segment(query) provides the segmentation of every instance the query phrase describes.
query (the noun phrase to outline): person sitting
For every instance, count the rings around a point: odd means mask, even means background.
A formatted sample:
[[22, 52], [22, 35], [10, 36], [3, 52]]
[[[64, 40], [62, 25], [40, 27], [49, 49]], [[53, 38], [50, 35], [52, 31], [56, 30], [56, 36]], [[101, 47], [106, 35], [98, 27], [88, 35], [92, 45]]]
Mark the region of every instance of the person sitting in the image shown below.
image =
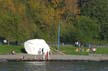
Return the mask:
[[16, 53], [14, 50], [10, 53], [13, 55]]
[[93, 47], [92, 50], [93, 54], [94, 53], [96, 52], [96, 48]]

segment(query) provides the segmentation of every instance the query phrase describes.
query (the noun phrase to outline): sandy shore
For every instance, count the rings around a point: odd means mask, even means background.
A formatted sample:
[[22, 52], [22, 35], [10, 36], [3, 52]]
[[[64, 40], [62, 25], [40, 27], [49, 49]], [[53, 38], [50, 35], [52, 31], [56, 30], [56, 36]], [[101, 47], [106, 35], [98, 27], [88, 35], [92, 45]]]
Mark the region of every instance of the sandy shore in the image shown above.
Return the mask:
[[[49, 60], [79, 60], [92, 61], [108, 61], [108, 55], [96, 54], [92, 54], [88, 55], [50, 55]], [[0, 61], [7, 61], [11, 60], [22, 61], [31, 61], [29, 60], [34, 61], [39, 60], [43, 60], [42, 57], [43, 56], [34, 55], [22, 54], [18, 53], [20, 54], [9, 55], [11, 54], [4, 55], [0, 55]]]

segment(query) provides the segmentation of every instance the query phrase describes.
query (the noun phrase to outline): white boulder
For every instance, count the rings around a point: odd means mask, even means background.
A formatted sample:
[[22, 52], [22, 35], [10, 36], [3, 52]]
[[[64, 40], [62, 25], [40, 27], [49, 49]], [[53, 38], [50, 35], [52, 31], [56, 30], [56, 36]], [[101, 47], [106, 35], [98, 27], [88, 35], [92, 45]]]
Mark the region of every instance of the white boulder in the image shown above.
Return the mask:
[[37, 55], [44, 54], [45, 55], [50, 52], [50, 48], [49, 45], [44, 41], [46, 40], [40, 39], [33, 39], [29, 40], [25, 42], [24, 41], [24, 46], [25, 50], [28, 54]]

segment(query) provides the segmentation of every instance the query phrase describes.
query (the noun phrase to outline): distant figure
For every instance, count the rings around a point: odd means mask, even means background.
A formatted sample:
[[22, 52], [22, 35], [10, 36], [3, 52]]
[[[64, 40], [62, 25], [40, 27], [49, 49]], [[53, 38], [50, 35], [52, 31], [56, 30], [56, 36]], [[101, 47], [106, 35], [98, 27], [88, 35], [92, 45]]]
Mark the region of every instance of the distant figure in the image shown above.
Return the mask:
[[42, 48], [42, 59], [45, 60], [44, 52], [44, 48]]
[[42, 56], [44, 53], [44, 48], [42, 48]]
[[7, 40], [3, 40], [3, 43], [6, 44], [7, 44], [8, 41]]
[[86, 51], [86, 52], [90, 52], [90, 51], [89, 47]]
[[82, 46], [81, 45], [81, 43], [77, 41], [76, 43], [75, 41], [75, 46], [78, 47]]
[[76, 48], [75, 51], [78, 52], [80, 51], [79, 48]]
[[16, 53], [14, 50], [10, 53], [13, 55]]
[[80, 42], [76, 41], [78, 42], [75, 42], [75, 46], [79, 48], [74, 49], [76, 50], [74, 51], [79, 52], [80, 50], [79, 46], [80, 48]]
[[45, 57], [45, 60], [48, 60], [49, 56], [49, 54], [47, 50]]
[[83, 47], [84, 47], [83, 44], [80, 44], [80, 51], [83, 52], [85, 51]]
[[93, 54], [94, 53], [96, 52], [96, 48], [93, 47], [92, 50]]
[[75, 46], [78, 47], [79, 42], [77, 42], [79, 41], [75, 42]]

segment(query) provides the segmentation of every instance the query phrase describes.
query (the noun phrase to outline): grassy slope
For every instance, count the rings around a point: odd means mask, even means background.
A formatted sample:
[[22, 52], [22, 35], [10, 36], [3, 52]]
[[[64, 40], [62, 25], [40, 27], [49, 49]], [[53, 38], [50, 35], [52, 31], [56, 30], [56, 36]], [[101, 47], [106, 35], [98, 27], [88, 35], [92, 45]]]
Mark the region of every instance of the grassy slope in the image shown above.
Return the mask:
[[[84, 48], [84, 51], [77, 52], [75, 51], [76, 47], [72, 46], [64, 46], [66, 47], [62, 46], [60, 47], [60, 51], [64, 52], [65, 54], [76, 55], [87, 55], [91, 52], [86, 52], [87, 48]], [[108, 48], [97, 48], [95, 55], [96, 54], [108, 54]]]
[[95, 53], [100, 54], [108, 54], [108, 48], [97, 48], [97, 52]]
[[[19, 46], [7, 45], [0, 45], [0, 54], [7, 54], [11, 53], [12, 49], [13, 50], [17, 53], [24, 53], [24, 49], [23, 51], [24, 47], [23, 46]], [[76, 52], [75, 49], [77, 49], [73, 46], [61, 46], [60, 48], [60, 52], [61, 51], [66, 54], [73, 55], [88, 55], [90, 53], [86, 52], [86, 51], [87, 47], [86, 49], [85, 47], [83, 52], [79, 51], [81, 52]], [[108, 48], [97, 48], [96, 54], [108, 54]], [[57, 47], [53, 47], [50, 49], [54, 52], [55, 52], [55, 48]]]
[[22, 53], [23, 51], [23, 46], [18, 46], [6, 45], [0, 45], [0, 54], [7, 54], [12, 53], [10, 52], [14, 50], [16, 53]]
[[63, 45], [60, 49], [60, 51], [61, 51], [66, 54], [75, 55], [87, 55], [89, 53], [85, 52], [76, 52], [75, 50], [76, 48], [72, 46], [67, 46], [63, 47]]

